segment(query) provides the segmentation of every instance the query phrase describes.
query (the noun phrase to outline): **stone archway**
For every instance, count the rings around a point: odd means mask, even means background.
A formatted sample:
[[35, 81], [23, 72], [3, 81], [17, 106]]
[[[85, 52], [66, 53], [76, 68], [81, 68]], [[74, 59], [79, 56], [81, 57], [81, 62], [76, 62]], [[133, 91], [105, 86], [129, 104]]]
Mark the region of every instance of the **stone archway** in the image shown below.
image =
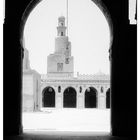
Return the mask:
[[106, 108], [110, 108], [110, 87], [106, 92]]
[[42, 99], [43, 107], [55, 107], [55, 92], [53, 88], [51, 87], [47, 87], [43, 90], [42, 95]]
[[90, 87], [86, 89], [85, 94], [85, 108], [96, 108], [97, 106], [97, 91], [94, 87]]
[[73, 87], [69, 87], [65, 89], [63, 95], [63, 107], [66, 108], [76, 108], [77, 99], [77, 95], [76, 91]]

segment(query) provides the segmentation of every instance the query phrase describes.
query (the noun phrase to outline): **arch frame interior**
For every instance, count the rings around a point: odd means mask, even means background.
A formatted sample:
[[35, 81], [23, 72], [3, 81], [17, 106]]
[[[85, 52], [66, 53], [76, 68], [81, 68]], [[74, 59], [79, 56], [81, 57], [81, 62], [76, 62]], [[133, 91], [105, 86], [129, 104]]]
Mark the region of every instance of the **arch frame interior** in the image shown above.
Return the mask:
[[[76, 106], [74, 104], [74, 107], [78, 107], [77, 106], [77, 102], [76, 101]], [[97, 97], [96, 99], [96, 108], [97, 106]], [[76, 94], [76, 99], [77, 97], [77, 92]], [[112, 29], [111, 30], [112, 32]], [[65, 92], [65, 91], [64, 90], [64, 92]], [[97, 96], [97, 95], [96, 94], [96, 96]], [[64, 101], [63, 102], [64, 104]]]

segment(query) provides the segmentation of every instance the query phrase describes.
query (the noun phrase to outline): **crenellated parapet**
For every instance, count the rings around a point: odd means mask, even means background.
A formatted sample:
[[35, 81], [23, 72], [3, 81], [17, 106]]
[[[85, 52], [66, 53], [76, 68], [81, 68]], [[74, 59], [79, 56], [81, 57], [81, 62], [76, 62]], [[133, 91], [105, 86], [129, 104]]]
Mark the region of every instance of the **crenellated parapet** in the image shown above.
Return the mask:
[[100, 73], [92, 74], [81, 74], [77, 73], [77, 78], [80, 79], [88, 79], [91, 80], [89, 79], [100, 80], [105, 80], [110, 81], [110, 75], [99, 72]]

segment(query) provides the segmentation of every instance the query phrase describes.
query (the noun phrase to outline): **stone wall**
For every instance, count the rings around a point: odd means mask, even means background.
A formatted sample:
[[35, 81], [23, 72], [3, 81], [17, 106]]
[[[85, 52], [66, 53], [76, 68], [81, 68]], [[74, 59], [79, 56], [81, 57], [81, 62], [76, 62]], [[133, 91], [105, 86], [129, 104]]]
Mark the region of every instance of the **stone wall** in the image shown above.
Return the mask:
[[23, 73], [22, 88], [22, 92], [23, 96], [22, 100], [23, 104], [22, 105], [23, 111], [35, 111], [39, 109], [39, 102], [40, 86], [40, 76], [36, 71], [32, 70], [24, 70]]

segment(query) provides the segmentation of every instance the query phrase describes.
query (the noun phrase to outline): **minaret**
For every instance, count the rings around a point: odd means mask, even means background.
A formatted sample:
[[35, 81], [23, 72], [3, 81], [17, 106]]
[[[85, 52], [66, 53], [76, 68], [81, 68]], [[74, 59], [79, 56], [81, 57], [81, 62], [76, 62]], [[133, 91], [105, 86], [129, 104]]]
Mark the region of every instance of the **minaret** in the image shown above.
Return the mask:
[[57, 36], [65, 36], [66, 34], [66, 30], [65, 21], [65, 17], [62, 16], [58, 18], [58, 23], [57, 32]]
[[66, 17], [62, 16], [58, 18], [57, 35], [57, 37], [55, 39], [55, 52], [53, 54], [49, 55], [47, 60], [48, 62], [47, 69], [47, 73], [48, 75], [57, 76], [69, 76], [67, 75], [72, 76], [73, 74], [73, 57], [71, 55], [71, 44], [68, 40], [68, 36], [66, 36], [66, 31], [67, 27], [65, 25], [65, 18]]
[[71, 50], [70, 43], [68, 40], [68, 37], [66, 35], [66, 29], [67, 29], [65, 25], [65, 17], [62, 16], [58, 18], [57, 34], [57, 37], [55, 39], [55, 53], [62, 53], [60, 54], [64, 53], [62, 54], [67, 53], [68, 53], [68, 50], [70, 54]]

